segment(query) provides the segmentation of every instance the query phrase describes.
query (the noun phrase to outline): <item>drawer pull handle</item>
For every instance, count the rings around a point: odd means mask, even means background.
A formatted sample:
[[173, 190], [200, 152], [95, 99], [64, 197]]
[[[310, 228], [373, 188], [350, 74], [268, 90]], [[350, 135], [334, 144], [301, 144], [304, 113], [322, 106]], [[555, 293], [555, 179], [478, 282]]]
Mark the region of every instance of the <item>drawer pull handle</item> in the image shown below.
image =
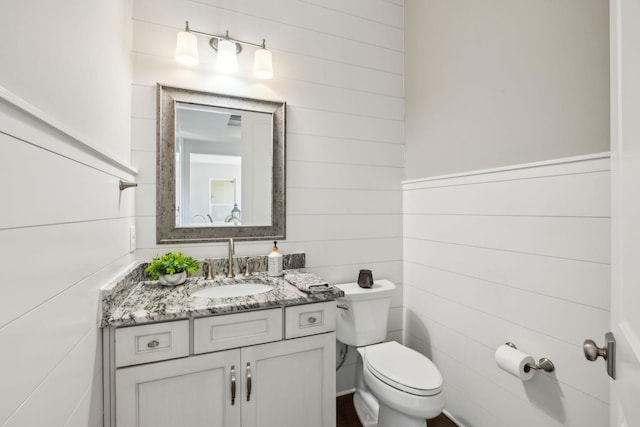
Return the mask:
[[315, 324], [317, 320], [316, 317], [311, 316], [311, 317], [308, 318], [308, 323], [313, 324], [314, 322]]
[[231, 405], [235, 405], [236, 389], [236, 383], [235, 366], [231, 366]]
[[148, 341], [147, 347], [149, 348], [153, 348], [158, 347], [160, 343], [159, 342], [158, 340], [153, 340], [149, 342]]
[[247, 363], [246, 367], [247, 385], [247, 401], [250, 401], [250, 399], [252, 384], [251, 370], [250, 363]]

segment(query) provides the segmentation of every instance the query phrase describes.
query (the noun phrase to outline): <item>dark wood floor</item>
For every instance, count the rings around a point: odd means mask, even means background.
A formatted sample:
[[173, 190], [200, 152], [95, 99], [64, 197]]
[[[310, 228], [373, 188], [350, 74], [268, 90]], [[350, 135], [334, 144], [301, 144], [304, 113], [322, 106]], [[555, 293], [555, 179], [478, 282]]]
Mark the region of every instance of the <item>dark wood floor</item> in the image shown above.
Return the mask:
[[[351, 393], [337, 398], [336, 409], [337, 407], [337, 427], [362, 427], [359, 421], [352, 402], [353, 396]], [[456, 424], [454, 423], [443, 414], [440, 414], [438, 417], [428, 420], [428, 427], [456, 427]]]

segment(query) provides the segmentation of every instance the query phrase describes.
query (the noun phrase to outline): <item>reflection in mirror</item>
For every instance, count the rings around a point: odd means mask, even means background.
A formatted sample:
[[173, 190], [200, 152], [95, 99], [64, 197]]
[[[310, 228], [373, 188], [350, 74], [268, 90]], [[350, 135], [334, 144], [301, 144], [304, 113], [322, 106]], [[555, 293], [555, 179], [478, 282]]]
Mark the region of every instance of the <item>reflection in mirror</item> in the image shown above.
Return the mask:
[[215, 107], [178, 102], [176, 106], [176, 142], [175, 146], [176, 178], [176, 227], [205, 226], [235, 226], [244, 225], [271, 226], [272, 148], [272, 124], [271, 115], [267, 113], [231, 110]]
[[284, 128], [285, 104], [181, 89], [158, 85], [157, 243], [193, 242], [229, 239], [284, 239], [285, 219], [284, 184]]

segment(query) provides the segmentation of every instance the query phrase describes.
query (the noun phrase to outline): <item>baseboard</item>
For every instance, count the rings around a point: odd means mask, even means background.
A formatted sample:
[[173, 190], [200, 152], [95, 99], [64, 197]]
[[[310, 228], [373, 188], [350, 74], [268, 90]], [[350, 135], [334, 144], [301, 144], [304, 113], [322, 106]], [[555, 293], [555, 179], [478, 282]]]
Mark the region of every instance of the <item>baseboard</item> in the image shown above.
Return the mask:
[[349, 394], [353, 394], [355, 392], [355, 388], [351, 388], [353, 389], [344, 390], [336, 393], [336, 398], [341, 397]]
[[449, 419], [459, 427], [466, 427], [461, 423], [445, 409], [443, 412]]

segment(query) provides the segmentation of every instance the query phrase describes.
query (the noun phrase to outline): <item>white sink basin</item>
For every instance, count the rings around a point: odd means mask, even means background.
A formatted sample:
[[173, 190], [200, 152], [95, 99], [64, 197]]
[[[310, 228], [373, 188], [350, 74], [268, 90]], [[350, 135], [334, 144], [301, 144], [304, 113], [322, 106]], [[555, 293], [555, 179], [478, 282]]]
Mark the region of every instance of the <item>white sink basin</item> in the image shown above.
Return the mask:
[[209, 298], [223, 298], [238, 297], [254, 295], [268, 292], [275, 289], [271, 286], [260, 283], [242, 283], [240, 284], [236, 284], [208, 287], [195, 292], [190, 296]]

